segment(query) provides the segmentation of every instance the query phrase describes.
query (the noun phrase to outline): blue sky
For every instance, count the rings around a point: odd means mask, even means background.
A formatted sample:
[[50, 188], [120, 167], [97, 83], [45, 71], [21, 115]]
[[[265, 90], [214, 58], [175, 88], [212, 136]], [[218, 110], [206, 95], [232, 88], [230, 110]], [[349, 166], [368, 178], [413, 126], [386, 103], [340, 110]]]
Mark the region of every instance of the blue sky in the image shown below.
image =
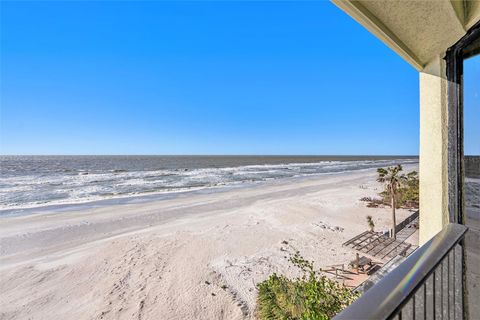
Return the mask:
[[472, 155], [480, 155], [480, 75], [480, 54], [470, 59], [465, 60], [464, 65], [464, 153]]
[[419, 116], [418, 73], [383, 44], [330, 2], [125, 2], [43, 2], [1, 1], [1, 153], [6, 154], [408, 154], [418, 154]]

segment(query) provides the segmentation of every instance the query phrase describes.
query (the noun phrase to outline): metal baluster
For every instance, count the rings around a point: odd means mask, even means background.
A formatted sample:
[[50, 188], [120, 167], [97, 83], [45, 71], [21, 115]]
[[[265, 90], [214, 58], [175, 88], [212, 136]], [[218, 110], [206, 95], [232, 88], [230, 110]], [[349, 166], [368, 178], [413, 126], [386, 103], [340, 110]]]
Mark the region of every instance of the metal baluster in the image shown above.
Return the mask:
[[455, 263], [456, 257], [455, 259], [456, 253], [456, 245], [453, 249], [453, 319], [455, 320], [456, 318], [456, 290], [455, 286], [456, 282], [456, 261]]
[[464, 294], [465, 290], [464, 283], [465, 270], [464, 261], [464, 243], [460, 242], [460, 247], [461, 275], [462, 277], [460, 281], [461, 291], [460, 291], [461, 307], [462, 312], [461, 315], [461, 319], [468, 319], [468, 314], [466, 314], [467, 308]]
[[441, 281], [440, 291], [441, 297], [441, 319], [443, 320], [444, 316], [443, 311], [443, 305], [444, 301], [443, 296], [443, 263], [443, 259], [440, 265], [441, 271], [440, 279]]
[[449, 252], [449, 253], [447, 256], [447, 267], [448, 265], [447, 272], [447, 311], [448, 317], [446, 317], [450, 320], [450, 258], [451, 252]]
[[427, 282], [426, 279], [423, 285], [424, 291], [424, 297], [423, 301], [424, 309], [424, 319], [427, 319], [427, 287], [426, 289], [427, 285]]
[[433, 291], [432, 289], [433, 297], [433, 319], [436, 319], [436, 270], [434, 270], [433, 273]]
[[412, 320], [415, 320], [416, 312], [416, 293], [415, 293], [412, 298]]

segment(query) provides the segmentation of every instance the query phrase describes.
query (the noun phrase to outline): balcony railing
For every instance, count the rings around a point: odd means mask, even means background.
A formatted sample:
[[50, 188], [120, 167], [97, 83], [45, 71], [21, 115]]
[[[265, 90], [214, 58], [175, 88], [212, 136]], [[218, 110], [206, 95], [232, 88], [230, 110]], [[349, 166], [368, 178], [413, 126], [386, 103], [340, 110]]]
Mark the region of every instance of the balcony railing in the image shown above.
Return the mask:
[[333, 320], [387, 319], [464, 319], [466, 314], [464, 296], [464, 266], [463, 252], [461, 243], [468, 229], [463, 225], [455, 224], [449, 224], [431, 240], [418, 249], [401, 264], [365, 293], [356, 301], [336, 316]]

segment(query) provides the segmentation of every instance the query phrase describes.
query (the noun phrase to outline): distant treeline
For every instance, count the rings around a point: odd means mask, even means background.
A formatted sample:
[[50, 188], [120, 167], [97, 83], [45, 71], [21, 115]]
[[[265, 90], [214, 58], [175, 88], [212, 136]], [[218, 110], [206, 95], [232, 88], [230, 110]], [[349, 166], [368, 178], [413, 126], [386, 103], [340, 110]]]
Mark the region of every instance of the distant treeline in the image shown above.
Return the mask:
[[464, 157], [465, 169], [465, 174], [467, 177], [471, 177], [480, 178], [480, 156], [466, 156]]

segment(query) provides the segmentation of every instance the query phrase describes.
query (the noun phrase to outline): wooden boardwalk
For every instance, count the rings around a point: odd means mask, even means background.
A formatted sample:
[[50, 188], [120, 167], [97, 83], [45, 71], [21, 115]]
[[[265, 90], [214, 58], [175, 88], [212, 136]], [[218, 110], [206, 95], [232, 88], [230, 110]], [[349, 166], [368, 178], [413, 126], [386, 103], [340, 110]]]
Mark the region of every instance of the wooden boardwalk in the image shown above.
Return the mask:
[[344, 243], [343, 246], [351, 248], [358, 252], [375, 259], [386, 262], [398, 255], [407, 256], [417, 248], [411, 244], [410, 244], [400, 240], [396, 240], [378, 232], [366, 231], [362, 233]]

